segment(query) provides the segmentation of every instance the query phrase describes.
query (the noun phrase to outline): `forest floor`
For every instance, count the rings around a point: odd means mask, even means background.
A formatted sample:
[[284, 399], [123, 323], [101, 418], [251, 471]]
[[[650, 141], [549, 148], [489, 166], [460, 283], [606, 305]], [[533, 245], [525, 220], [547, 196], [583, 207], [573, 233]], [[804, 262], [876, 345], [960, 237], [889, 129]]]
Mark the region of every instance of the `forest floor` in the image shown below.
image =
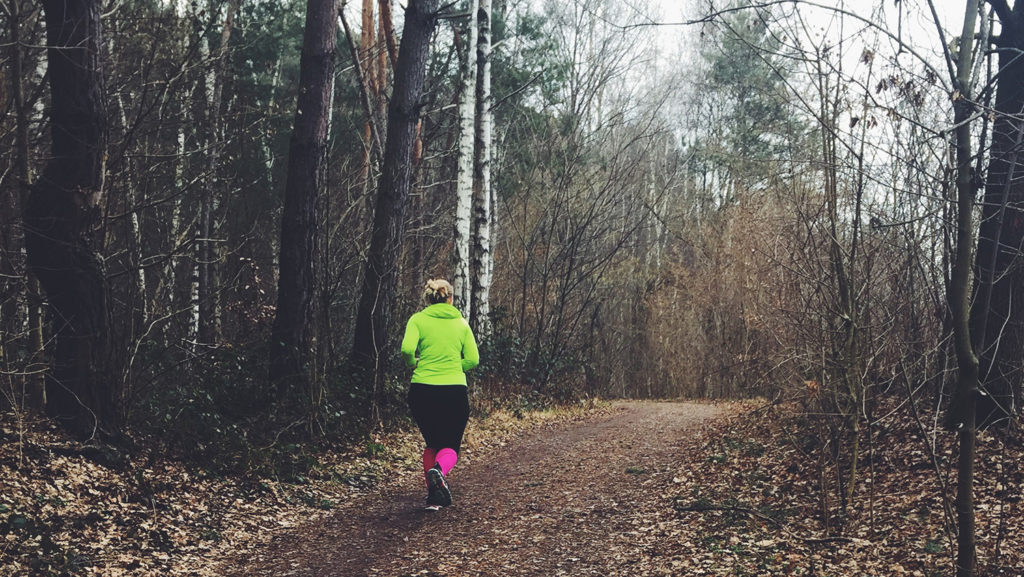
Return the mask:
[[[221, 478], [162, 462], [128, 473], [105, 470], [82, 459], [48, 452], [46, 435], [16, 443], [5, 421], [0, 457], [0, 575], [337, 576], [341, 577], [584, 576], [706, 575], [725, 576], [950, 576], [952, 544], [945, 531], [940, 486], [951, 481], [952, 434], [935, 435], [938, 476], [908, 421], [874, 434], [853, 513], [837, 533], [838, 502], [822, 499], [820, 470], [804, 451], [817, 433], [778, 407], [743, 403], [616, 402], [578, 411], [512, 415], [501, 412], [471, 421], [462, 460], [450, 476], [454, 505], [436, 512], [425, 511], [416, 434], [405, 433], [375, 440], [362, 449], [321, 458], [320, 471], [299, 483]], [[984, 433], [979, 442], [978, 521], [980, 576], [1024, 576], [1024, 512], [1020, 499], [1024, 473], [1024, 452], [1019, 437], [998, 439]], [[829, 511], [829, 532], [821, 510]]]

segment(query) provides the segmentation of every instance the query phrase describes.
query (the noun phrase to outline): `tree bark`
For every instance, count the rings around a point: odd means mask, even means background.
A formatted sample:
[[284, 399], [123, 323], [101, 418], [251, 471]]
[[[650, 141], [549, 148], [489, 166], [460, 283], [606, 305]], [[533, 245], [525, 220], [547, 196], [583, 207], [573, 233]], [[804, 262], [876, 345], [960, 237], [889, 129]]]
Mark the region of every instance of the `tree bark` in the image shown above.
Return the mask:
[[379, 0], [380, 20], [380, 32], [384, 39], [387, 48], [389, 61], [392, 68], [396, 65], [398, 49], [394, 33], [394, 28], [392, 12], [391, 0]]
[[959, 452], [958, 456], [956, 508], [958, 529], [957, 534], [956, 577], [974, 577], [976, 567], [976, 546], [973, 483], [976, 437], [976, 401], [979, 384], [979, 362], [971, 342], [970, 311], [970, 278], [973, 257], [972, 244], [975, 187], [971, 165], [974, 153], [971, 140], [971, 124], [969, 120], [973, 113], [970, 77], [973, 66], [973, 38], [979, 7], [977, 0], [967, 0], [955, 78], [954, 109], [957, 209], [956, 250], [949, 290], [949, 301], [953, 319], [954, 344], [959, 372], [954, 404], [959, 407], [961, 418], [958, 424]]
[[239, 0], [231, 0], [228, 4], [217, 54], [213, 57], [212, 70], [208, 81], [209, 97], [207, 104], [208, 131], [207, 170], [208, 183], [203, 192], [200, 209], [199, 238], [197, 243], [198, 257], [198, 341], [211, 346], [219, 342], [221, 333], [219, 303], [219, 270], [220, 253], [214, 237], [216, 229], [214, 213], [217, 207], [220, 180], [217, 176], [223, 139], [221, 116], [223, 89], [227, 68], [230, 41]]
[[[360, 42], [358, 54], [353, 54], [355, 70], [359, 84], [366, 120], [363, 132], [364, 149], [363, 153], [361, 179], [364, 191], [369, 191], [373, 176], [373, 156], [377, 155], [378, 161], [382, 154], [379, 133], [380, 119], [383, 115], [381, 109], [383, 105], [382, 86], [378, 81], [377, 60], [374, 56], [376, 37], [373, 0], [363, 0], [361, 16]], [[345, 28], [346, 34], [351, 44], [352, 35], [346, 24]], [[343, 12], [340, 16], [344, 25], [345, 23]]]
[[971, 328], [974, 347], [980, 358], [980, 379], [987, 394], [978, 401], [978, 419], [981, 426], [1006, 421], [1007, 417], [1018, 413], [1024, 391], [1021, 386], [1024, 360], [1024, 292], [1024, 234], [1024, 166], [1020, 166], [1019, 150], [1024, 125], [1020, 118], [1024, 108], [1024, 61], [1018, 57], [1024, 46], [1024, 2], [1016, 2], [1011, 12], [1000, 11], [1001, 28], [998, 57], [998, 75], [990, 161], [985, 184], [978, 238], [975, 282], [976, 300], [971, 313]]
[[410, 0], [406, 13], [395, 73], [393, 94], [389, 104], [387, 132], [370, 245], [368, 252], [357, 315], [352, 352], [352, 363], [359, 376], [372, 378], [377, 391], [386, 368], [388, 331], [395, 299], [401, 244], [404, 232], [405, 214], [412, 173], [412, 161], [416, 143], [417, 126], [421, 104], [431, 37], [436, 23], [438, 0]]
[[[14, 104], [17, 171], [20, 189], [9, 196], [6, 216], [12, 220], [4, 222], [6, 257], [11, 266], [4, 272], [14, 278], [18, 268], [12, 264], [24, 247], [24, 239], [16, 236], [14, 222], [21, 207], [26, 205], [33, 178], [29, 156], [30, 150], [28, 131], [29, 115], [26, 103], [23, 81], [24, 72], [21, 30], [23, 25], [22, 0], [11, 0], [9, 17], [11, 38], [10, 48], [11, 74], [11, 90]], [[17, 299], [5, 297], [0, 315], [7, 322], [20, 322], [23, 314], [27, 316], [30, 355], [34, 358], [44, 353], [43, 320], [39, 281], [30, 271], [26, 276], [24, 313], [16, 313]], [[45, 405], [45, 382], [41, 372], [33, 371], [30, 366], [27, 393], [29, 406], [42, 410]]]
[[43, 3], [47, 28], [48, 74], [50, 80], [52, 148], [51, 157], [29, 198], [24, 215], [28, 266], [37, 275], [52, 309], [53, 366], [46, 383], [48, 413], [84, 439], [94, 435], [115, 436], [121, 427], [121, 392], [109, 364], [109, 332], [106, 282], [100, 259], [90, 236], [103, 202], [105, 119], [100, 93], [100, 6], [97, 0], [47, 0]]
[[458, 149], [458, 167], [456, 181], [456, 211], [452, 260], [455, 303], [467, 318], [472, 317], [471, 302], [472, 281], [471, 264], [472, 209], [473, 203], [477, 77], [477, 38], [478, 0], [469, 0], [470, 19], [467, 29], [467, 44], [461, 77], [459, 116], [460, 135]]
[[477, 62], [478, 66], [476, 107], [477, 125], [476, 135], [475, 176], [473, 211], [472, 272], [472, 294], [470, 323], [478, 339], [485, 339], [491, 332], [489, 301], [493, 267], [493, 258], [491, 247], [493, 214], [491, 174], [492, 127], [493, 123], [491, 88], [491, 0], [480, 0], [478, 19], [479, 37], [477, 45]]
[[314, 248], [316, 244], [316, 206], [323, 184], [323, 166], [326, 155], [334, 69], [338, 17], [335, 0], [309, 0], [307, 4], [305, 30], [301, 57], [298, 102], [290, 146], [281, 233], [277, 306], [271, 339], [270, 379], [277, 383], [279, 396], [298, 385], [308, 386], [312, 344], [314, 276]]

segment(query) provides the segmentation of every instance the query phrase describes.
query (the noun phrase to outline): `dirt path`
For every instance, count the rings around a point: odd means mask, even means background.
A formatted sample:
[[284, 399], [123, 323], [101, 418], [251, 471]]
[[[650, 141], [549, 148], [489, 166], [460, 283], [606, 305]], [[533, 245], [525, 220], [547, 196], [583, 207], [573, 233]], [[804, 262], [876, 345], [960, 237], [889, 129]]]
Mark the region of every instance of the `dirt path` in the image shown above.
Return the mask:
[[664, 494], [672, 484], [675, 457], [692, 434], [693, 427], [721, 413], [715, 406], [685, 403], [620, 402], [611, 413], [588, 421], [543, 428], [486, 456], [457, 467], [450, 476], [454, 505], [438, 512], [424, 511], [420, 486], [402, 486], [387, 492], [370, 494], [318, 524], [300, 527], [275, 539], [258, 557], [233, 562], [222, 574], [243, 576], [398, 577], [417, 575], [456, 577], [481, 576], [627, 576], [640, 556], [658, 554], [657, 536], [637, 529], [670, 506]]

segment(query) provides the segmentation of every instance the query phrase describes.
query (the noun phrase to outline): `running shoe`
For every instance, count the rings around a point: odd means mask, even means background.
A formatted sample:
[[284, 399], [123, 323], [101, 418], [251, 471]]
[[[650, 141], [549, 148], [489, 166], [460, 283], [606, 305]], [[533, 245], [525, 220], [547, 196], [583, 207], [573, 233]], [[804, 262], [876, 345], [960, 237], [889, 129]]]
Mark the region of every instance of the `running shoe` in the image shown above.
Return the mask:
[[443, 475], [439, 466], [437, 465], [427, 471], [428, 491], [427, 504], [432, 505], [449, 506], [451, 503], [451, 494], [449, 486]]

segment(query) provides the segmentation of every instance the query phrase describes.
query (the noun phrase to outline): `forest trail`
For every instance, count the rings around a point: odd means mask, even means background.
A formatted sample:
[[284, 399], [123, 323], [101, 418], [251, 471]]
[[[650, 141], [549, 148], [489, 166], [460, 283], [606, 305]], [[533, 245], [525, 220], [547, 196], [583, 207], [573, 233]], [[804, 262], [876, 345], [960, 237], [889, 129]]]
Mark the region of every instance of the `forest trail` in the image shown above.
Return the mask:
[[638, 561], [657, 553], [656, 535], [637, 529], [672, 506], [666, 495], [678, 470], [677, 456], [699, 425], [729, 412], [727, 408], [693, 403], [616, 401], [611, 412], [579, 422], [570, 422], [534, 430], [507, 445], [455, 468], [450, 476], [454, 505], [434, 513], [423, 508], [424, 491], [408, 482], [359, 498], [320, 522], [300, 526], [280, 535], [255, 555], [226, 562], [220, 574], [243, 576], [400, 577], [416, 575], [456, 577], [482, 576], [635, 575]]

